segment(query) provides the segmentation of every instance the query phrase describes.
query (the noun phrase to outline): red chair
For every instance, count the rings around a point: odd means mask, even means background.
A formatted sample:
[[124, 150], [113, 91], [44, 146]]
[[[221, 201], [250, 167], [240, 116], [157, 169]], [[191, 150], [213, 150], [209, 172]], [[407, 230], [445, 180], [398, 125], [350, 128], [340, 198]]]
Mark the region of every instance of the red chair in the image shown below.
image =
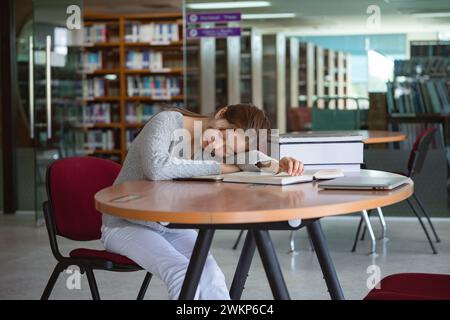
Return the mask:
[[311, 130], [312, 126], [312, 117], [311, 108], [304, 106], [297, 107], [292, 107], [288, 109], [288, 117], [289, 131], [299, 132], [300, 131]]
[[450, 275], [415, 273], [403, 273], [388, 276], [381, 280], [380, 284], [380, 289], [373, 288], [363, 300], [450, 300]]
[[[400, 172], [398, 173], [411, 178], [420, 173], [421, 171], [435, 134], [437, 130], [436, 127], [431, 127], [421, 132], [416, 139], [409, 156], [407, 167], [407, 172]], [[426, 236], [434, 254], [438, 253], [423, 222], [419, 212], [414, 205], [410, 198], [408, 198], [407, 202], [414, 214], [417, 218]], [[436, 240], [436, 242], [440, 242], [439, 238], [432, 222], [416, 192], [414, 192], [412, 197], [416, 202], [421, 211], [427, 220], [430, 226]], [[357, 231], [354, 244], [352, 251], [355, 250], [358, 237], [363, 220], [361, 219]], [[365, 226], [360, 240], [363, 240], [365, 234], [366, 228]]]
[[[57, 263], [41, 297], [42, 300], [47, 300], [60, 273], [70, 266], [75, 265], [79, 267], [82, 274], [86, 274], [93, 300], [99, 300], [100, 298], [93, 270], [103, 270], [121, 272], [139, 271], [143, 269], [133, 261], [124, 256], [103, 250], [80, 248], [72, 250], [68, 257], [62, 255], [58, 249], [57, 236], [63, 237], [77, 241], [89, 241], [101, 239], [101, 226], [102, 222], [101, 213], [95, 209], [94, 196], [99, 190], [112, 185], [120, 170], [121, 166], [112, 161], [93, 157], [73, 157], [55, 161], [47, 170], [46, 184], [48, 197], [48, 201], [43, 204], [44, 214], [52, 252], [57, 261]], [[137, 298], [142, 301], [147, 290], [152, 274], [147, 272]]]

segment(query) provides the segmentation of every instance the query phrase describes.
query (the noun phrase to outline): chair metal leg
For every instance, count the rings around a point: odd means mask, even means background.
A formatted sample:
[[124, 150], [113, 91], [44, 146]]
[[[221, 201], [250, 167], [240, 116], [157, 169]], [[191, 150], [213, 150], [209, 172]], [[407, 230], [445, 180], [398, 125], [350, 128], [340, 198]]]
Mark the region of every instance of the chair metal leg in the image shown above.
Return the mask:
[[232, 248], [234, 250], [236, 250], [239, 243], [244, 232], [244, 230], [241, 230], [238, 236], [238, 237], [235, 242]]
[[289, 239], [289, 251], [287, 253], [291, 255], [295, 255], [298, 254], [298, 251], [295, 250], [295, 231], [291, 231]]
[[361, 214], [360, 220], [358, 225], [357, 230], [355, 237], [353, 246], [351, 250], [351, 252], [355, 252], [357, 246], [358, 240], [362, 225], [364, 220], [362, 215]]
[[86, 274], [88, 281], [91, 293], [93, 300], [100, 300], [100, 297], [97, 285], [93, 271], [91, 267], [87, 267], [87, 265], [85, 268]]
[[380, 239], [385, 239], [387, 236], [387, 225], [385, 220], [384, 215], [381, 208], [379, 207], [377, 207], [377, 211], [379, 218], [382, 229], [382, 237], [381, 235]]
[[49, 297], [60, 274], [62, 270], [60, 264], [58, 263], [55, 267], [49, 279], [47, 284], [41, 297], [41, 300], [48, 300]]
[[429, 224], [436, 239], [436, 242], [440, 243], [440, 238], [439, 238], [432, 222], [429, 216], [425, 210], [421, 200], [420, 200], [418, 196], [414, 193], [413, 196], [420, 208], [427, 220]]
[[370, 221], [369, 216], [366, 210], [363, 210], [362, 212], [362, 216], [364, 220], [365, 224], [370, 236], [371, 240], [371, 249], [369, 253], [370, 254], [374, 254], [376, 251], [376, 241], [375, 237]]
[[148, 272], [147, 272], [145, 276], [144, 280], [139, 291], [137, 298], [137, 300], [143, 300], [144, 297], [151, 279], [152, 279], [152, 274]]
[[408, 197], [407, 202], [411, 208], [414, 214], [418, 219], [421, 226], [424, 231], [425, 234], [432, 249], [433, 253], [433, 254], [437, 254], [437, 252], [432, 241], [426, 228], [421, 218], [417, 212], [416, 209], [409, 198]]
[[[361, 239], [359, 240], [363, 241], [365, 240], [365, 236], [367, 228], [366, 225], [364, 225], [363, 230], [361, 237]], [[369, 218], [372, 213], [372, 210], [369, 210], [368, 213]]]

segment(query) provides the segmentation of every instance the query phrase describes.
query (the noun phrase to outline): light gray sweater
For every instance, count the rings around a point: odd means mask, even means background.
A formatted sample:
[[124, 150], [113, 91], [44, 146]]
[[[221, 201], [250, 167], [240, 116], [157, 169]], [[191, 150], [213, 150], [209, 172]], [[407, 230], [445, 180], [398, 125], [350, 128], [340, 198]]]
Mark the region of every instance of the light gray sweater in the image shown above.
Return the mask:
[[[220, 174], [220, 164], [212, 160], [193, 160], [183, 159], [178, 155], [173, 154], [174, 147], [183, 141], [174, 141], [174, 132], [178, 129], [183, 129], [183, 116], [180, 112], [164, 111], [157, 114], [151, 118], [131, 144], [122, 168], [114, 183], [117, 184], [127, 181], [146, 180], [166, 180], [181, 177], [190, 177], [199, 175]], [[122, 219], [111, 215], [103, 214], [103, 226], [113, 227], [119, 225]], [[139, 223], [158, 230], [166, 230], [167, 228], [158, 223], [136, 220], [129, 220], [132, 222]]]
[[[177, 178], [216, 174], [220, 174], [220, 163], [213, 160], [198, 160], [202, 157], [201, 153], [194, 156], [194, 160], [187, 159], [183, 159], [184, 154], [174, 154], [181, 149], [180, 146], [183, 142], [181, 138], [176, 142], [174, 133], [178, 130], [184, 128], [183, 121], [183, 115], [175, 111], [164, 111], [155, 115], [147, 123], [129, 147], [128, 153], [121, 170], [114, 183], [117, 184], [128, 181], [145, 180], [166, 180]], [[113, 216], [107, 214], [103, 214], [103, 226], [110, 227], [118, 227], [123, 223], [123, 219]], [[159, 231], [175, 231], [171, 229], [165, 227], [159, 223], [139, 220], [128, 220], [128, 221], [146, 226]], [[258, 161], [265, 161], [271, 158], [261, 153], [258, 157]], [[251, 170], [256, 167], [253, 164], [241, 166], [242, 170]]]

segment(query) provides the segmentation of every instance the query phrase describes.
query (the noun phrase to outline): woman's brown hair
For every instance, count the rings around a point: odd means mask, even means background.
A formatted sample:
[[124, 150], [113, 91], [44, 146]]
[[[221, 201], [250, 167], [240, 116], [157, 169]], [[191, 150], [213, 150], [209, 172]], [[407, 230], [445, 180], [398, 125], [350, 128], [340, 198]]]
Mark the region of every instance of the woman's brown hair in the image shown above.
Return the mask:
[[[257, 131], [261, 129], [265, 129], [269, 130], [271, 125], [269, 120], [263, 111], [254, 105], [250, 103], [238, 103], [240, 104], [229, 105], [221, 108], [216, 111], [215, 115], [222, 113], [220, 117], [226, 119], [229, 123], [233, 125], [237, 128], [240, 128], [245, 130], [250, 129], [254, 129]], [[226, 111], [222, 111], [223, 108], [226, 108]]]
[[[238, 128], [245, 129], [243, 130], [252, 129], [258, 130], [261, 129], [270, 129], [270, 122], [263, 110], [250, 103], [240, 103], [238, 104], [230, 105], [219, 108], [214, 114], [214, 117], [221, 112], [220, 118], [226, 119], [231, 124]], [[183, 108], [173, 107], [169, 105], [163, 105], [162, 111], [171, 111], [180, 112], [182, 115], [187, 116], [201, 118], [206, 118], [207, 116], [199, 114]], [[223, 111], [224, 107], [227, 110]]]

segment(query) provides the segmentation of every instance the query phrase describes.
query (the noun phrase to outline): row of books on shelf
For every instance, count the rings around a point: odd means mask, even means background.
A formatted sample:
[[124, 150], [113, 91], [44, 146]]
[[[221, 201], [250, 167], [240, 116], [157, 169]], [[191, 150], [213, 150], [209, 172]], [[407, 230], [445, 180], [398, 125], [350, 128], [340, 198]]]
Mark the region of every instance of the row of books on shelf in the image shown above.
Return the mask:
[[179, 35], [179, 25], [176, 23], [153, 23], [130, 22], [126, 22], [125, 27], [125, 42], [138, 42], [159, 43], [165, 43], [176, 42], [180, 40]]
[[397, 76], [404, 76], [427, 75], [439, 75], [443, 76], [446, 75], [450, 75], [450, 58], [446, 57], [419, 57], [408, 60], [394, 60], [394, 74]]
[[152, 116], [161, 110], [161, 106], [153, 104], [137, 103], [129, 103], [126, 105], [125, 118], [126, 122], [131, 123], [144, 123], [148, 121]]
[[389, 113], [397, 113], [408, 114], [423, 113], [446, 114], [450, 114], [450, 81], [445, 79], [431, 79], [427, 80], [413, 80], [405, 82], [387, 82], [387, 107]]
[[116, 149], [116, 142], [114, 132], [113, 130], [89, 130], [86, 134], [86, 148], [92, 150], [96, 149], [107, 150], [112, 150]]
[[97, 70], [102, 69], [103, 64], [102, 61], [102, 52], [100, 51], [95, 52], [87, 51], [89, 52], [84, 52], [83, 57], [83, 62], [82, 60], [84, 70], [88, 72], [91, 72]]
[[116, 86], [112, 85], [108, 85], [106, 79], [99, 77], [91, 78], [83, 80], [83, 94], [84, 98], [92, 98], [110, 96], [117, 96], [119, 93], [119, 89], [117, 85]]
[[163, 70], [163, 57], [162, 52], [158, 51], [150, 50], [145, 50], [141, 51], [128, 51], [126, 58], [126, 69], [146, 69]]
[[108, 40], [108, 35], [107, 28], [106, 24], [97, 23], [99, 24], [95, 24], [88, 26], [84, 26], [84, 42], [87, 44], [103, 42], [107, 42]]
[[119, 122], [119, 104], [103, 103], [91, 103], [87, 104], [84, 110], [84, 116], [85, 122], [89, 124], [94, 123], [104, 123]]
[[128, 96], [147, 96], [151, 97], [155, 99], [165, 99], [170, 98], [181, 94], [181, 80], [175, 77], [157, 76], [127, 76], [127, 92]]

